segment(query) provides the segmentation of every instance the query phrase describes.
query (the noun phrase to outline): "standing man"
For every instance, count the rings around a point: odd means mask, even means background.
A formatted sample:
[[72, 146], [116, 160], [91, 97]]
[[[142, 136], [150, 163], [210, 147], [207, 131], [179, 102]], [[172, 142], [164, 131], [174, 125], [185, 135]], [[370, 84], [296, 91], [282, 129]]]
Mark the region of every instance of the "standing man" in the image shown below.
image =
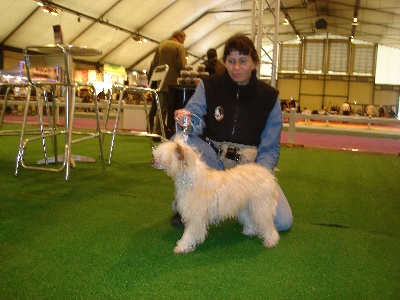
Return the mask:
[[[173, 85], [177, 83], [177, 78], [180, 77], [180, 71], [183, 70], [187, 62], [186, 55], [186, 51], [183, 45], [186, 37], [186, 34], [182, 31], [175, 31], [170, 39], [162, 41], [157, 48], [152, 62], [150, 67], [149, 76], [151, 77], [154, 68], [160, 65], [166, 64], [169, 66], [169, 70], [159, 94], [160, 105], [162, 113], [163, 125], [167, 124], [169, 128], [165, 128], [166, 135], [169, 137], [170, 133], [174, 131], [174, 121], [170, 122], [167, 122], [167, 118], [173, 120], [174, 105], [169, 102], [169, 85]], [[150, 124], [150, 129], [157, 134], [161, 134], [161, 130], [159, 122], [157, 117], [155, 127], [154, 124], [154, 118], [156, 115], [157, 110], [155, 101], [154, 100], [149, 114]]]
[[346, 102], [342, 104], [342, 111], [343, 115], [350, 115], [351, 111], [351, 108], [348, 102], [349, 101], [344, 101]]
[[375, 107], [371, 104], [369, 104], [366, 109], [366, 113], [368, 117], [375, 117], [377, 116]]

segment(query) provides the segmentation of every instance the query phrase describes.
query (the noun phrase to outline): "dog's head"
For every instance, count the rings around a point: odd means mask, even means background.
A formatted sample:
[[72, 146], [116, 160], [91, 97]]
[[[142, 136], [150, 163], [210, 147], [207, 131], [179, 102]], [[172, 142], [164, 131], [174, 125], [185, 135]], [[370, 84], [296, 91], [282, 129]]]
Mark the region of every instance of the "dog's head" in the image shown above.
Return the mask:
[[195, 150], [195, 149], [185, 143], [180, 136], [176, 136], [173, 140], [165, 140], [153, 150], [153, 158], [152, 165], [158, 169], [163, 169], [168, 175], [173, 177], [185, 171], [191, 166], [196, 166], [196, 161], [199, 157], [199, 154]]

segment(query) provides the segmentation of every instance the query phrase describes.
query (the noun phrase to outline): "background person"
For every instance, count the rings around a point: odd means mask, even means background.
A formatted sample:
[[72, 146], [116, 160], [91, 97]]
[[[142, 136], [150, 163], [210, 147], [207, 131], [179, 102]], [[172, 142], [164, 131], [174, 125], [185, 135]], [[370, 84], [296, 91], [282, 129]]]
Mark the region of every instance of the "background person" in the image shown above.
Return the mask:
[[[224, 155], [219, 155], [219, 149], [225, 149], [227, 145], [231, 145], [244, 152], [254, 150], [254, 157], [246, 156], [246, 160], [258, 162], [273, 173], [280, 154], [280, 137], [282, 125], [282, 114], [277, 90], [256, 78], [256, 66], [259, 62], [259, 57], [251, 40], [244, 35], [235, 35], [226, 42], [223, 59], [226, 67], [224, 74], [212, 76], [202, 79], [197, 86], [194, 94], [183, 109], [175, 110], [175, 121], [182, 127], [185, 115], [189, 125], [187, 143], [197, 148], [205, 161], [211, 167], [217, 169], [224, 169], [236, 164], [235, 153], [228, 156], [228, 150]], [[288, 202], [280, 187], [275, 224], [277, 230], [286, 230], [291, 227], [293, 216]], [[172, 225], [182, 225], [180, 217], [177, 213], [171, 220]], [[174, 200], [173, 209], [176, 204]]]
[[[175, 85], [177, 82], [177, 78], [180, 77], [180, 71], [183, 70], [187, 62], [186, 55], [186, 51], [183, 45], [186, 37], [186, 34], [182, 31], [175, 31], [170, 39], [162, 41], [157, 48], [149, 70], [149, 78], [150, 78], [155, 67], [166, 64], [169, 66], [169, 70], [167, 74], [163, 85], [159, 93], [159, 99], [162, 113], [163, 125], [167, 124], [167, 120], [168, 112], [171, 116], [172, 121], [173, 119], [173, 113], [174, 105], [169, 103], [169, 85]], [[154, 117], [156, 116], [157, 110], [155, 101], [153, 98], [152, 106], [149, 113], [150, 125], [150, 129], [157, 134], [161, 134], [160, 124], [158, 118], [156, 118], [156, 122], [154, 127]], [[166, 132], [174, 132], [174, 122], [168, 122], [170, 128], [166, 128]]]
[[377, 113], [376, 114], [376, 110], [374, 106], [375, 105], [369, 104], [366, 108], [366, 115], [369, 117], [376, 117]]
[[346, 102], [342, 104], [342, 111], [343, 115], [350, 115], [351, 108], [347, 100]]
[[380, 117], [385, 117], [385, 115], [386, 117], [384, 108], [381, 104], [378, 109], [379, 118]]
[[212, 48], [209, 48], [207, 52], [207, 61], [204, 62], [205, 67], [205, 71], [209, 73], [210, 75], [213, 74], [223, 74], [225, 70], [225, 66], [218, 58], [216, 49]]
[[98, 93], [97, 98], [98, 101], [106, 99], [106, 95], [104, 89], [102, 91]]

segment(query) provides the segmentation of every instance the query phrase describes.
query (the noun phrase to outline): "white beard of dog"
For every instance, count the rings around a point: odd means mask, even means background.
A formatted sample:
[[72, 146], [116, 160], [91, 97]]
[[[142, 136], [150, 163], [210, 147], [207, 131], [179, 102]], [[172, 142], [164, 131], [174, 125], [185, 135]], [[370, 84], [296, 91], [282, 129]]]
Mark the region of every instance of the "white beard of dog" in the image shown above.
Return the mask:
[[172, 141], [165, 141], [153, 150], [153, 164], [156, 168], [163, 169], [175, 182], [177, 208], [184, 224], [184, 233], [174, 249], [174, 253], [187, 253], [195, 250], [196, 246], [204, 241], [207, 234], [208, 225], [232, 218], [236, 218], [243, 226], [243, 235], [257, 236], [263, 239], [263, 245], [268, 248], [276, 246], [279, 240], [279, 235], [274, 225], [278, 195], [277, 183], [275, 177], [264, 167], [256, 163], [241, 164], [223, 171], [210, 168], [200, 159], [200, 154], [177, 137]]

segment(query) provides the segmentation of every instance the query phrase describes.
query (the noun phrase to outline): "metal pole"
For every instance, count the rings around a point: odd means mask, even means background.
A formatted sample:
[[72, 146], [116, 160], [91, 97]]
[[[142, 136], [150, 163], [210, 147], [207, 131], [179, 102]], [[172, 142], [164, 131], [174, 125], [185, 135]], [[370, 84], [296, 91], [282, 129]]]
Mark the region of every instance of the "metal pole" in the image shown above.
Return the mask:
[[279, 38], [278, 29], [279, 25], [280, 9], [280, 0], [276, 0], [275, 3], [275, 19], [274, 26], [275, 26], [274, 30], [273, 51], [272, 71], [271, 74], [271, 86], [276, 87], [277, 71], [278, 61], [277, 63], [278, 55], [278, 36]]
[[[258, 6], [258, 16], [257, 35], [257, 44], [256, 49], [261, 60], [262, 37], [262, 29], [263, 11], [263, 2], [265, 1], [259, 1]], [[258, 64], [257, 67], [257, 72], [259, 78], [260, 76], [260, 64]]]
[[251, 29], [251, 39], [254, 43], [255, 37], [255, 25], [256, 9], [256, 4], [257, 0], [253, 0], [252, 5], [252, 12]]
[[296, 114], [296, 110], [293, 108], [291, 108], [289, 114], [289, 123], [288, 138], [288, 142], [292, 144], [295, 143], [295, 128]]

